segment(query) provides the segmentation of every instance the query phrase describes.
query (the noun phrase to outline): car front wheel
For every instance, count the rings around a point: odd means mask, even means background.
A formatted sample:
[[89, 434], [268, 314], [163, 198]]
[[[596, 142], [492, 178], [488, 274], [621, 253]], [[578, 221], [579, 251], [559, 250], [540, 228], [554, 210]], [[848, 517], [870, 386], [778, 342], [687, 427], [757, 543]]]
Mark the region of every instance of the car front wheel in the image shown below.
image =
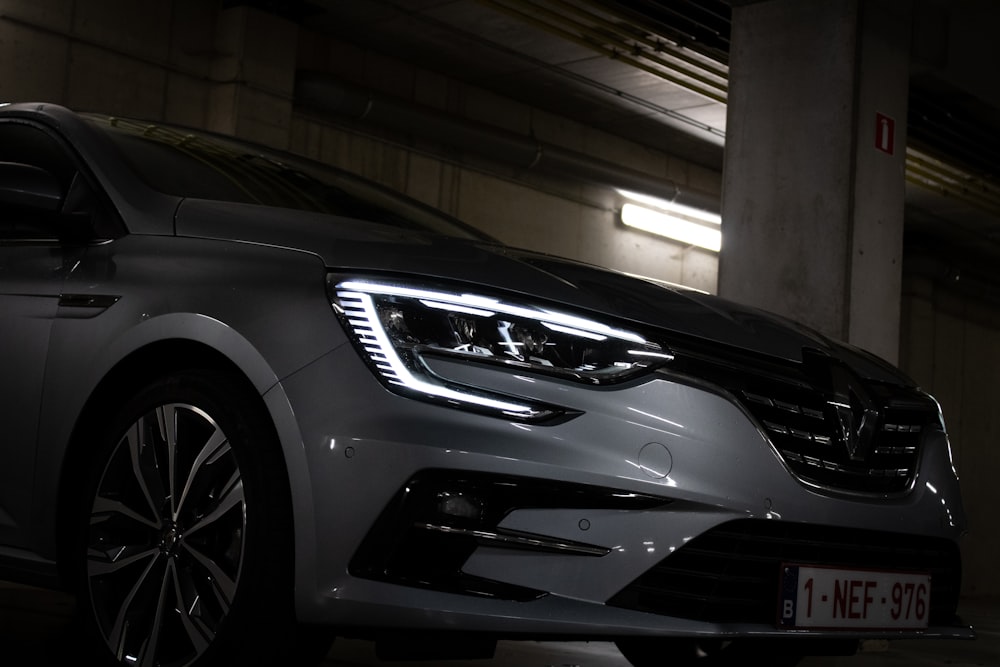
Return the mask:
[[279, 664], [294, 648], [294, 620], [292, 610], [292, 542], [287, 475], [270, 425], [262, 419], [259, 397], [232, 376], [223, 373], [189, 371], [154, 380], [123, 403], [97, 441], [83, 511], [80, 567], [81, 610], [99, 653], [114, 665], [185, 666]]

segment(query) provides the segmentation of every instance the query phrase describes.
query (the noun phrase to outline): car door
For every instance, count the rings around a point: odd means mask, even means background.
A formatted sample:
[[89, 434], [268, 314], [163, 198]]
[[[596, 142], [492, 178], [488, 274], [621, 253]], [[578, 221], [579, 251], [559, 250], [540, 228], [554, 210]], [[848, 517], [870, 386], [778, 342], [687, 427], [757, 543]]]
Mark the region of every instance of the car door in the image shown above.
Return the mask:
[[62, 285], [81, 253], [80, 245], [60, 242], [59, 199], [54, 196], [49, 213], [36, 202], [27, 204], [16, 197], [21, 184], [11, 182], [28, 172], [17, 165], [29, 164], [50, 175], [54, 195], [65, 191], [76, 172], [71, 156], [57, 138], [41, 127], [29, 123], [0, 121], [0, 168], [0, 189], [7, 188], [0, 195], [0, 545], [23, 546], [25, 527], [29, 518], [39, 414], [50, 329], [56, 315]]

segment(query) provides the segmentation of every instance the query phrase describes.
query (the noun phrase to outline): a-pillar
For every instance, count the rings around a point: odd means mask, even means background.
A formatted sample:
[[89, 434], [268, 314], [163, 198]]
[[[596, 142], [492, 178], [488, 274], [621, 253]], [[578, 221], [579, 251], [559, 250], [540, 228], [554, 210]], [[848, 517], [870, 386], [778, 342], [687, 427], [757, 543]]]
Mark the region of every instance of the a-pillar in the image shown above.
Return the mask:
[[217, 18], [215, 44], [217, 54], [212, 65], [213, 86], [211, 91], [208, 118], [209, 129], [284, 149], [289, 143], [297, 50], [298, 27], [294, 22], [244, 5], [221, 10]]
[[722, 296], [792, 317], [831, 337], [865, 348], [895, 363], [898, 355], [905, 172], [905, 149], [911, 9], [907, 0], [767, 0], [733, 4], [729, 92], [723, 192], [723, 246], [720, 257], [719, 292]]

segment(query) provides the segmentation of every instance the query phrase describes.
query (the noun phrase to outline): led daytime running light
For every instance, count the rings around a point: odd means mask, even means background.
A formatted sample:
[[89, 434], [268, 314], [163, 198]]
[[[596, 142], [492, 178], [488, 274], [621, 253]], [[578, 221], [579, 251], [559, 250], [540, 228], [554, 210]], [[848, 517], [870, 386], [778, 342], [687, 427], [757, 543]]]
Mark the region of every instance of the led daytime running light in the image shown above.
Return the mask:
[[[390, 282], [353, 278], [340, 281], [332, 273], [329, 278], [331, 302], [361, 353], [385, 386], [394, 392], [521, 421], [537, 422], [567, 415], [574, 411], [509, 394], [510, 389], [495, 389], [489, 385], [504, 384], [501, 377], [488, 374], [471, 376], [454, 366], [440, 366], [440, 362], [473, 363], [498, 372], [532, 372], [590, 385], [608, 385], [635, 378], [672, 359], [668, 351], [638, 334], [587, 318], [548, 308], [479, 295]], [[448, 373], [456, 373], [464, 379], [448, 378]]]
[[415, 377], [406, 367], [396, 352], [381, 326], [377, 324], [379, 320], [371, 295], [365, 293], [341, 290], [338, 294], [342, 308], [365, 349], [387, 381], [428, 395], [494, 409], [508, 415], [523, 418], [531, 418], [539, 412], [528, 405], [498, 400], [488, 397], [454, 390], [446, 386], [427, 382]]
[[647, 342], [644, 338], [634, 333], [616, 329], [595, 321], [545, 309], [538, 309], [514, 305], [477, 295], [448, 293], [396, 285], [388, 285], [363, 281], [345, 281], [337, 287], [343, 290], [357, 290], [367, 294], [393, 295], [431, 301], [454, 306], [456, 310], [462, 308], [471, 308], [491, 311], [496, 313], [536, 320], [547, 326], [566, 327], [591, 334], [604, 336], [643, 345]]

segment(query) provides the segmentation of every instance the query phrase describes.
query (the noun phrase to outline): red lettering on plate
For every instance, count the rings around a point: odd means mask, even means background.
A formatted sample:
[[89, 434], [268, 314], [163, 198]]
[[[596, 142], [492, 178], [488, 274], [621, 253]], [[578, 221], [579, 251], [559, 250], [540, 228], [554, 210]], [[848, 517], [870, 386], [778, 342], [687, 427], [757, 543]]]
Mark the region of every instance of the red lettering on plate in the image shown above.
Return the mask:
[[[848, 580], [834, 580], [834, 595], [833, 618], [847, 618]], [[843, 583], [843, 589], [841, 586]]]
[[876, 581], [866, 580], [864, 587], [864, 596], [863, 617], [866, 618], [868, 617], [867, 613], [869, 605], [874, 601], [874, 599], [870, 591], [878, 586]]
[[856, 610], [855, 605], [859, 602], [860, 598], [856, 590], [865, 583], [860, 580], [850, 580], [850, 595], [848, 611], [848, 617], [852, 619], [861, 618], [861, 614]]

